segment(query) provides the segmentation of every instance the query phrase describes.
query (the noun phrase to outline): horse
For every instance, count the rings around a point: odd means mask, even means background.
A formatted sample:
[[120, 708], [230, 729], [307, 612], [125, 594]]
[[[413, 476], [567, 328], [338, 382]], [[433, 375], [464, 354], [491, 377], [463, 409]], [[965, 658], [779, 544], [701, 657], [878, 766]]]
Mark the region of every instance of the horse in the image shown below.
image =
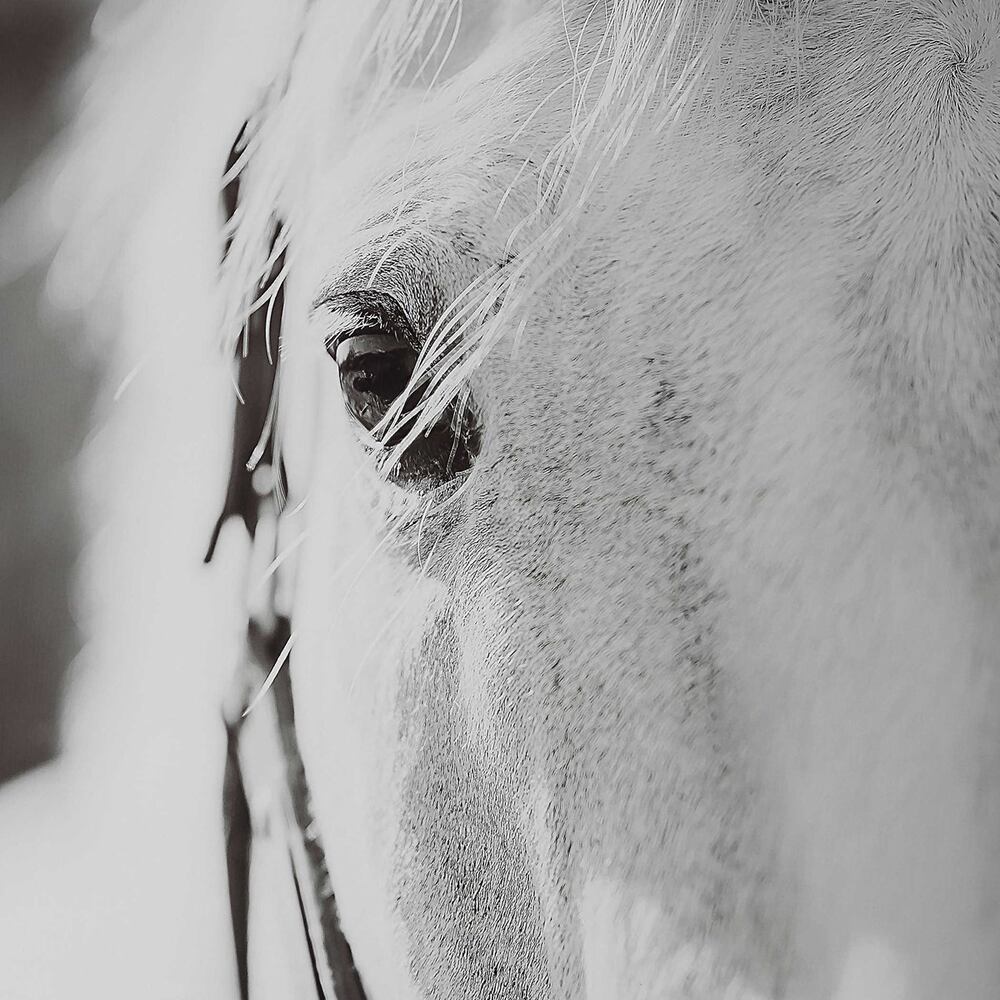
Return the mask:
[[[135, 220], [106, 206], [144, 204], [158, 184], [169, 193], [147, 231], [172, 233], [171, 207], [203, 228], [198, 278], [168, 285], [161, 302], [221, 330], [227, 356], [245, 354], [250, 316], [277, 372], [261, 438], [240, 454], [281, 498], [273, 561], [252, 573], [251, 601], [268, 585], [291, 628], [273, 670], [290, 678], [299, 746], [341, 922], [369, 998], [530, 1000], [989, 1000], [1000, 993], [1000, 14], [988, 0], [384, 0], [369, 10], [335, 0], [220, 3], [127, 14], [105, 43], [101, 113], [70, 141], [70, 160], [105, 214], [68, 207], [66, 285], [96, 285], [79, 252], [102, 229], [118, 247]], [[222, 186], [233, 192], [225, 217], [215, 203]], [[243, 546], [225, 526], [219, 551]]]

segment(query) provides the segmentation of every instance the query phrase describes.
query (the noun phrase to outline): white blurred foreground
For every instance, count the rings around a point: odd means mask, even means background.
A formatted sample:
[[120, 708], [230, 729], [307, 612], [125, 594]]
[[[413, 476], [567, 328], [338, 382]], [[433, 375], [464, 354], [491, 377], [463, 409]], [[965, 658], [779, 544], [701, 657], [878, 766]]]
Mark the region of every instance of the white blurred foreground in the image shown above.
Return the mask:
[[[62, 760], [20, 780], [0, 794], [0, 997], [7, 1000], [83, 997], [216, 998], [231, 975], [218, 788], [224, 743], [217, 705], [232, 659], [237, 618], [228, 631], [218, 625], [237, 599], [231, 574], [200, 566], [201, 551], [219, 498], [219, 441], [206, 448], [206, 414], [218, 409], [220, 365], [194, 364], [194, 352], [210, 355], [211, 336], [194, 345], [196, 324], [158, 332], [158, 344], [117, 402], [109, 403], [108, 424], [93, 438], [84, 457], [86, 490], [97, 503], [102, 524], [88, 551], [80, 585], [86, 628], [94, 637], [74, 668]], [[136, 298], [146, 303], [148, 322], [180, 312], [165, 301], [175, 283], [148, 281]], [[228, 417], [219, 413], [211, 427], [225, 428]], [[141, 362], [127, 347], [122, 359]]]
[[[222, 840], [220, 789], [224, 742], [219, 707], [242, 630], [237, 545], [225, 539], [218, 566], [200, 564], [224, 488], [231, 395], [210, 308], [219, 252], [217, 180], [229, 140], [231, 106], [241, 103], [255, 59], [241, 73], [233, 58], [202, 59], [201, 54], [232, 27], [231, 7], [242, 7], [244, 29], [254, 21], [241, 4], [219, 3], [195, 18], [196, 3], [177, 3], [171, 13], [151, 9], [114, 31], [108, 59], [124, 62], [158, 51], [148, 39], [163, 36], [162, 53], [187, 53], [188, 63], [143, 74], [143, 85], [126, 96], [113, 94], [114, 72], [88, 94], [83, 126], [56, 183], [7, 214], [2, 250], [8, 264], [19, 246], [32, 241], [24, 227], [25, 209], [71, 231], [71, 249], [53, 273], [53, 295], [67, 307], [87, 306], [124, 332], [111, 344], [95, 335], [95, 349], [112, 354], [105, 404], [80, 464], [84, 517], [92, 534], [79, 577], [80, 612], [89, 644], [72, 670], [61, 760], [0, 790], [0, 1000], [132, 1000], [218, 1000], [236, 994]], [[219, 112], [188, 121], [177, 114], [211, 89]], [[159, 133], [161, 156], [149, 163], [150, 142], [135, 140], [139, 132]], [[125, 296], [98, 294], [108, 275]], [[254, 37], [241, 38], [243, 55], [254, 55]]]

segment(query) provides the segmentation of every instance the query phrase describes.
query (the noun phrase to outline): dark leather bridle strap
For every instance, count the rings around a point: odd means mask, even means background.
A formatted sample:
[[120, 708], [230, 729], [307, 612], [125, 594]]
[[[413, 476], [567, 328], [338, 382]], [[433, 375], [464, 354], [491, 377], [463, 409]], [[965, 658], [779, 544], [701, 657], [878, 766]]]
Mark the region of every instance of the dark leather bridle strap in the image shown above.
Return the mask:
[[[230, 899], [242, 994], [246, 998], [249, 894], [246, 890], [254, 828], [247, 794], [262, 790], [271, 794], [270, 835], [284, 841], [313, 981], [319, 1000], [365, 1000], [365, 994], [349, 944], [343, 932], [323, 850], [317, 833], [295, 727], [294, 703], [287, 664], [275, 678], [267, 696], [248, 717], [243, 713], [290, 639], [289, 619], [279, 616], [270, 630], [251, 620], [247, 636], [247, 658], [237, 679], [238, 697], [231, 701], [226, 716], [227, 739], [226, 790], [227, 866], [231, 889]], [[254, 740], [253, 753], [244, 754], [244, 741]], [[253, 775], [249, 770], [255, 762], [262, 774]], [[275, 773], [281, 776], [276, 784], [269, 780]]]
[[223, 811], [226, 860], [230, 910], [240, 995], [241, 1000], [249, 1000], [248, 947], [251, 819], [238, 753], [239, 726], [237, 720], [225, 719], [226, 727], [227, 745], [223, 784]]
[[[280, 657], [289, 655], [291, 622], [271, 608], [266, 612], [267, 623], [251, 618], [248, 625], [245, 656], [235, 679], [236, 692], [224, 713], [227, 741], [222, 797], [230, 907], [241, 1000], [249, 1000], [250, 880], [254, 827], [248, 785], [267, 784], [269, 774], [282, 774], [281, 787], [273, 790], [282, 807], [273, 818], [287, 846], [290, 872], [318, 1000], [366, 1000], [350, 947], [341, 926], [324, 854], [313, 819], [304, 766], [297, 741], [289, 662], [285, 662], [253, 714], [270, 715], [272, 722], [247, 717], [248, 706]], [[286, 495], [283, 467], [278, 469], [275, 491], [260, 493], [255, 486], [249, 456], [259, 450], [259, 466], [273, 466], [274, 452], [271, 437], [258, 449], [275, 391], [279, 341], [283, 314], [283, 291], [278, 287], [271, 307], [264, 303], [250, 315], [238, 350], [238, 384], [243, 401], [237, 401], [229, 477], [224, 505], [214, 529], [205, 561], [211, 560], [224, 524], [232, 517], [241, 518], [254, 544], [261, 544], [257, 530], [261, 517], [280, 513], [280, 496]], [[239, 177], [227, 184], [222, 197], [227, 219], [232, 219], [239, 199]], [[278, 278], [285, 264], [282, 253], [260, 286], [261, 293]], [[236, 163], [245, 140], [245, 125], [230, 152], [227, 175]], [[260, 753], [255, 759], [243, 753], [249, 729], [253, 729]], [[246, 770], [260, 757], [269, 762], [263, 777]], [[265, 341], [269, 332], [275, 340], [271, 351]], [[280, 224], [276, 224], [275, 241], [280, 237]]]

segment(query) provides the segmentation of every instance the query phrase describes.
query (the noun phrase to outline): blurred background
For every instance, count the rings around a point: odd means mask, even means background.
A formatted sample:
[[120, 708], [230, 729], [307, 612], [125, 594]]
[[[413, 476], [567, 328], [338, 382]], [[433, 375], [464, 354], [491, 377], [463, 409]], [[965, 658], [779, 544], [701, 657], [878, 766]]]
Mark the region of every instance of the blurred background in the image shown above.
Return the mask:
[[[82, 347], [75, 349], [73, 335], [43, 308], [41, 300], [45, 269], [41, 265], [0, 286], [0, 326], [4, 354], [0, 366], [0, 760], [0, 783], [49, 759], [57, 753], [60, 696], [69, 665], [82, 642], [73, 615], [73, 575], [81, 544], [74, 502], [74, 459], [83, 444], [98, 383], [97, 360]], [[0, 200], [7, 200], [64, 122], [68, 109], [63, 90], [67, 73], [84, 47], [97, 0], [0, 0]]]

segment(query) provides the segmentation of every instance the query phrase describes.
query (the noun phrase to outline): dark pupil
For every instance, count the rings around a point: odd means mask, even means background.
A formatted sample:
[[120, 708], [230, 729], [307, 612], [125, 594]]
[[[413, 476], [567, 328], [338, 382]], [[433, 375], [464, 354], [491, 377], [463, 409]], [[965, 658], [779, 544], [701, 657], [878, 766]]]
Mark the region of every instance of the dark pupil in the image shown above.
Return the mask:
[[371, 429], [380, 421], [389, 407], [405, 391], [416, 362], [416, 352], [408, 346], [401, 345], [395, 350], [373, 352], [350, 358], [343, 363], [340, 372], [341, 382], [348, 408], [365, 427]]

